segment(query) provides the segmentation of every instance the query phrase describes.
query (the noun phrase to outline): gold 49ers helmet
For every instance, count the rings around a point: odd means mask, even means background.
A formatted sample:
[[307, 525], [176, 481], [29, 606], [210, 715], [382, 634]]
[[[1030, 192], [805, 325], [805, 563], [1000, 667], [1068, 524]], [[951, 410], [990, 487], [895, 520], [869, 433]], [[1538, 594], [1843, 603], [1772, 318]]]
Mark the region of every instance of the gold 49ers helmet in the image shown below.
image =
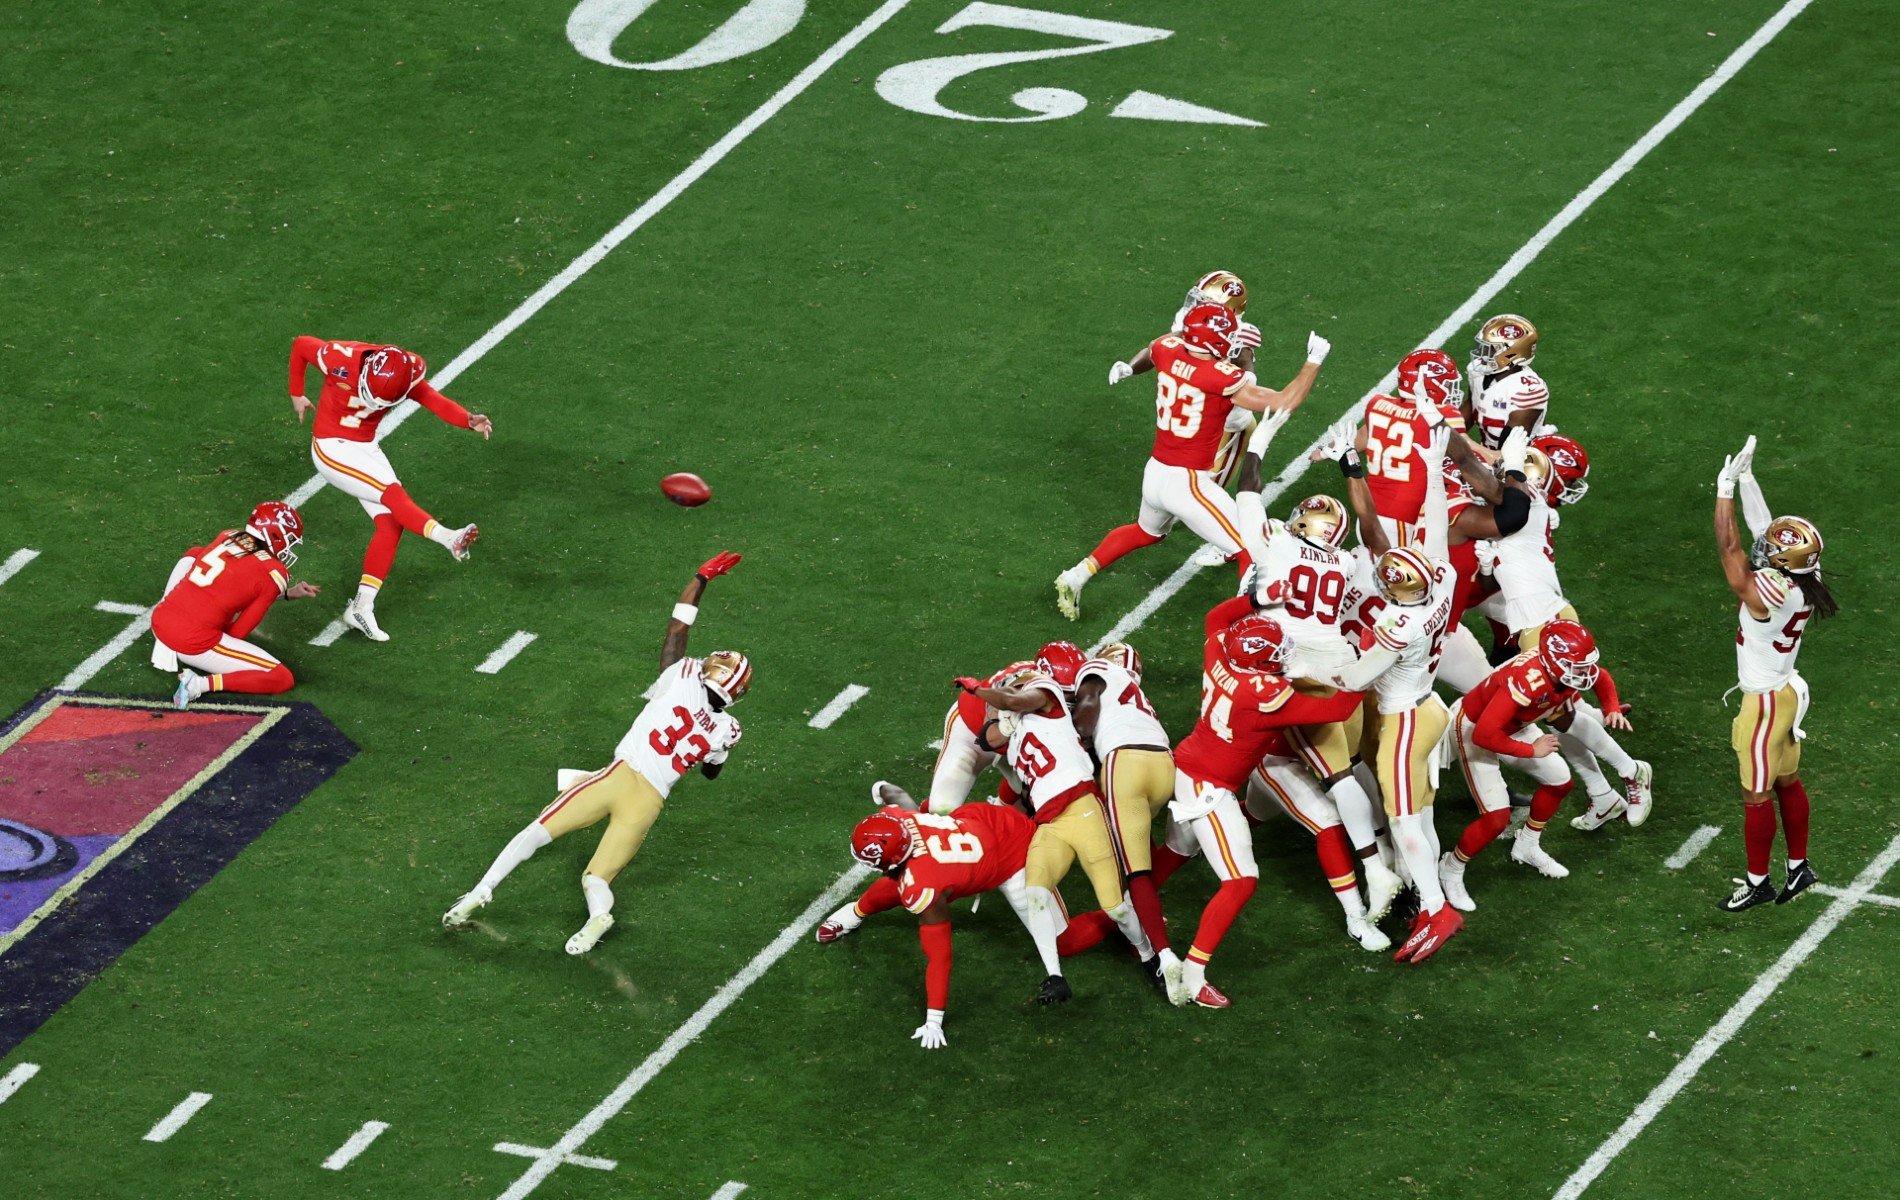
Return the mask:
[[1375, 567], [1375, 574], [1379, 591], [1390, 602], [1402, 605], [1415, 605], [1424, 603], [1431, 595], [1433, 573], [1429, 560], [1418, 550], [1408, 547], [1390, 549], [1380, 556]]
[[1245, 312], [1249, 298], [1246, 286], [1238, 276], [1226, 270], [1216, 270], [1201, 277], [1187, 294], [1187, 306], [1191, 307], [1201, 304], [1215, 304], [1227, 308], [1237, 317]]
[[748, 692], [752, 678], [752, 667], [746, 655], [736, 651], [720, 650], [708, 654], [703, 661], [702, 674], [706, 687], [726, 705], [734, 704]]
[[1123, 668], [1138, 684], [1141, 680], [1143, 668], [1141, 658], [1133, 646], [1125, 642], [1118, 641], [1102, 646], [1095, 656], [1099, 659], [1113, 663]]
[[1823, 541], [1817, 527], [1807, 519], [1797, 516], [1782, 516], [1774, 519], [1754, 544], [1753, 555], [1758, 564], [1771, 565], [1793, 575], [1819, 573]]
[[1476, 335], [1471, 364], [1473, 369], [1484, 374], [1497, 374], [1516, 366], [1527, 365], [1534, 359], [1539, 335], [1534, 325], [1521, 315], [1507, 313], [1494, 316], [1485, 322]]
[[1314, 545], [1337, 549], [1343, 544], [1347, 534], [1348, 517], [1344, 504], [1336, 498], [1326, 494], [1316, 494], [1301, 501], [1294, 509], [1287, 522], [1287, 528], [1302, 539]]

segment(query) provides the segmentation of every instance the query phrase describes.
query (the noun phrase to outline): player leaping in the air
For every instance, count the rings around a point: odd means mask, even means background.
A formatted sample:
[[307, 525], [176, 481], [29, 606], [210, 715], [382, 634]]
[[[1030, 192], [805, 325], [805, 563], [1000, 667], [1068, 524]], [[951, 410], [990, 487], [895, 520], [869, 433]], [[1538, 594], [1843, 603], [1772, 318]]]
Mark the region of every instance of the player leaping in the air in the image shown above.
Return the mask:
[[505, 846], [473, 890], [461, 897], [442, 919], [447, 928], [461, 927], [492, 898], [494, 889], [519, 865], [554, 839], [608, 819], [608, 826], [580, 880], [589, 918], [565, 946], [570, 955], [586, 954], [614, 924], [612, 882], [636, 855], [675, 783], [696, 765], [706, 778], [715, 778], [742, 734], [739, 722], [726, 710], [746, 694], [753, 674], [748, 658], [738, 651], [717, 650], [700, 659], [685, 656], [690, 632], [705, 584], [736, 566], [742, 556], [724, 551], [701, 566], [675, 606], [660, 651], [661, 674], [646, 705], [616, 748], [612, 763], [593, 772], [561, 771], [558, 796]]
[[[388, 412], [404, 400], [412, 400], [451, 425], [470, 429], [489, 439], [494, 426], [486, 415], [472, 414], [425, 381], [426, 366], [420, 356], [398, 347], [300, 336], [293, 340], [289, 366], [289, 394], [300, 419], [315, 407], [311, 456], [321, 478], [360, 502], [374, 526], [358, 588], [343, 612], [343, 623], [377, 642], [389, 640], [376, 621], [374, 606], [405, 531], [430, 539], [448, 549], [457, 560], [466, 559], [479, 531], [473, 523], [458, 529], [441, 525], [410, 498], [378, 444], [377, 431]], [[315, 404], [306, 397], [305, 369], [313, 365], [324, 375], [322, 388]]]
[[1243, 573], [1249, 564], [1242, 546], [1234, 500], [1215, 479], [1214, 470], [1227, 418], [1235, 407], [1255, 412], [1296, 409], [1308, 396], [1331, 344], [1316, 333], [1310, 334], [1306, 362], [1296, 376], [1281, 390], [1260, 387], [1249, 373], [1227, 360], [1241, 323], [1230, 309], [1209, 303], [1192, 308], [1184, 317], [1182, 334], [1167, 334], [1110, 373], [1110, 383], [1153, 368], [1157, 374], [1157, 434], [1145, 471], [1138, 520], [1110, 531], [1088, 556], [1056, 578], [1057, 608], [1071, 620], [1079, 618], [1079, 596], [1090, 577], [1132, 550], [1161, 541], [1178, 521], [1237, 561]]

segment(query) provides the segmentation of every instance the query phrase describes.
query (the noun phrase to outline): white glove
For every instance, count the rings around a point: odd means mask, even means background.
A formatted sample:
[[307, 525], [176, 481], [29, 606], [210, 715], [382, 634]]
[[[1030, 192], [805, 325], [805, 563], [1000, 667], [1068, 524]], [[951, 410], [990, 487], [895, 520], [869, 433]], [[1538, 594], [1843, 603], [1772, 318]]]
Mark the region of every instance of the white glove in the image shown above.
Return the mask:
[[1261, 418], [1249, 437], [1247, 451], [1255, 456], [1264, 458], [1266, 450], [1277, 433], [1291, 417], [1291, 410], [1268, 410]]
[[1436, 430], [1445, 423], [1444, 416], [1438, 405], [1419, 399], [1414, 399], [1413, 403], [1416, 414], [1423, 419], [1428, 430]]
[[1316, 366], [1321, 365], [1331, 350], [1331, 342], [1316, 332], [1309, 332], [1309, 338], [1307, 356], [1307, 362]]
[[1529, 435], [1527, 429], [1522, 426], [1511, 428], [1502, 445], [1499, 458], [1500, 464], [1505, 472], [1523, 472], [1529, 446]]
[[1232, 348], [1230, 355], [1236, 357], [1243, 349], [1258, 349], [1262, 343], [1262, 333], [1259, 327], [1248, 322], [1241, 321], [1236, 332], [1231, 340]]
[[1756, 439], [1754, 435], [1750, 435], [1741, 451], [1734, 458], [1735, 469], [1734, 474], [1737, 480], [1748, 478], [1752, 478], [1752, 459], [1756, 446]]
[[1022, 716], [1014, 711], [1006, 709], [999, 711], [996, 719], [998, 731], [1007, 738], [1013, 739], [1020, 727]]
[[1108, 376], [1108, 384], [1112, 386], [1133, 375], [1133, 367], [1125, 361], [1116, 361], [1111, 366]]
[[1737, 473], [1735, 467], [1735, 456], [1725, 456], [1724, 466], [1719, 473], [1716, 483], [1716, 494], [1718, 499], [1734, 499], [1737, 483]]
[[946, 1047], [947, 1041], [942, 1026], [944, 1010], [928, 1009], [926, 1023], [911, 1034], [912, 1040], [919, 1040], [923, 1049], [932, 1050]]

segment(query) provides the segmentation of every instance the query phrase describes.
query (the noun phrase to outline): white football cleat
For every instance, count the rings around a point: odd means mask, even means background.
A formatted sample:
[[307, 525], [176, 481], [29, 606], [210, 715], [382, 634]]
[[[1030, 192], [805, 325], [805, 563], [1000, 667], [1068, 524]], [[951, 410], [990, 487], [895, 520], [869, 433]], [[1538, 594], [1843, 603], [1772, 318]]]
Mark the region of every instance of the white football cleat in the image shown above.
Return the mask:
[[1192, 1000], [1184, 978], [1184, 963], [1178, 959], [1162, 967], [1162, 978], [1169, 1003], [1176, 1007], [1186, 1007]]
[[1376, 856], [1360, 860], [1360, 866], [1365, 872], [1368, 898], [1366, 920], [1370, 923], [1376, 923], [1388, 914], [1395, 898], [1405, 886], [1400, 876]]
[[485, 888], [477, 887], [460, 898], [442, 917], [442, 923], [445, 928], [454, 929], [467, 925], [475, 912], [491, 901], [493, 895]]
[[1475, 902], [1471, 897], [1465, 883], [1465, 863], [1459, 861], [1454, 853], [1446, 852], [1440, 858], [1440, 878], [1441, 888], [1448, 903], [1460, 912], [1473, 912], [1476, 908]]
[[592, 950], [603, 936], [612, 928], [615, 922], [612, 913], [603, 913], [589, 918], [580, 930], [567, 941], [565, 948], [567, 954], [576, 956], [585, 954]]
[[1628, 824], [1632, 827], [1638, 827], [1648, 819], [1653, 806], [1653, 769], [1647, 761], [1636, 760], [1637, 775], [1624, 781], [1626, 794]]
[[194, 690], [194, 686], [204, 678], [201, 674], [186, 667], [178, 673], [178, 684], [172, 698], [175, 707], [180, 710], [185, 709], [189, 703], [204, 693]]
[[1572, 818], [1570, 824], [1572, 828], [1586, 832], [1598, 829], [1626, 813], [1628, 806], [1624, 797], [1612, 797], [1610, 804], [1599, 809], [1594, 803], [1584, 813]]
[[374, 642], [385, 642], [389, 640], [389, 636], [381, 630], [375, 619], [373, 608], [365, 607], [352, 600], [345, 608], [342, 618], [344, 625], [361, 633]]
[[1079, 619], [1079, 595], [1088, 578], [1086, 567], [1078, 565], [1067, 570], [1058, 576], [1055, 582], [1058, 611], [1067, 619], [1073, 621]]
[[1350, 937], [1363, 949], [1369, 952], [1377, 953], [1389, 949], [1391, 945], [1390, 937], [1364, 917], [1353, 915], [1346, 918], [1346, 929]]
[[1542, 848], [1538, 837], [1521, 834], [1513, 843], [1510, 856], [1514, 861], [1532, 868], [1548, 878], [1564, 878], [1569, 874], [1569, 870]]
[[453, 557], [458, 561], [464, 561], [469, 557], [471, 548], [479, 537], [479, 531], [476, 525], [471, 524], [457, 531], [453, 540], [448, 547]]
[[1228, 560], [1228, 555], [1218, 547], [1211, 543], [1205, 543], [1191, 555], [1191, 561], [1199, 567], [1215, 567], [1225, 564]]

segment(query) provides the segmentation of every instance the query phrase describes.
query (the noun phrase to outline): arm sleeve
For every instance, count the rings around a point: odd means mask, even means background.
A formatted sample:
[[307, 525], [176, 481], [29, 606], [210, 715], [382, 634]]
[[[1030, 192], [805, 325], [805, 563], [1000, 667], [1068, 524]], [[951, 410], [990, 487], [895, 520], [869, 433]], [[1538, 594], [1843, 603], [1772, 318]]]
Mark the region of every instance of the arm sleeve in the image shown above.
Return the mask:
[[1237, 620], [1252, 613], [1254, 609], [1251, 597], [1243, 595], [1225, 601], [1209, 610], [1205, 622], [1205, 631], [1208, 636], [1216, 634]]
[[1613, 676], [1608, 670], [1599, 668], [1598, 678], [1594, 690], [1600, 706], [1605, 713], [1621, 711], [1623, 706], [1619, 696]]
[[306, 388], [305, 375], [307, 367], [316, 363], [317, 356], [324, 344], [321, 339], [308, 335], [294, 338], [289, 363], [289, 395], [294, 398], [304, 398]]
[[417, 383], [409, 397], [445, 422], [463, 428], [468, 428], [470, 423], [469, 413], [463, 406], [443, 395], [425, 380]]
[[1533, 748], [1530, 744], [1511, 737], [1507, 730], [1517, 710], [1516, 703], [1505, 689], [1499, 689], [1485, 708], [1473, 730], [1473, 740], [1481, 747], [1501, 755], [1520, 758], [1531, 758]]
[[1752, 538], [1760, 538], [1773, 518], [1772, 517], [1759, 484], [1751, 474], [1742, 477], [1738, 483], [1738, 491], [1741, 501], [1744, 520]]
[[231, 636], [241, 639], [248, 637], [261, 621], [268, 610], [278, 597], [278, 590], [273, 582], [269, 588], [261, 588], [251, 602], [239, 615], [228, 631]]
[[1531, 509], [1531, 497], [1518, 488], [1505, 487], [1492, 514], [1500, 536], [1508, 536], [1517, 532], [1527, 525]]
[[927, 1008], [941, 1010], [946, 1009], [952, 966], [952, 947], [951, 922], [945, 921], [919, 925], [920, 942], [927, 958], [926, 977]]
[[1338, 673], [1345, 692], [1364, 692], [1377, 678], [1398, 661], [1399, 655], [1398, 651], [1382, 646], [1376, 646], [1362, 654], [1352, 666]]
[[1428, 446], [1424, 452], [1426, 467], [1425, 494], [1422, 513], [1424, 549], [1426, 556], [1440, 563], [1447, 561], [1449, 544], [1448, 499], [1443, 475], [1444, 455]]

